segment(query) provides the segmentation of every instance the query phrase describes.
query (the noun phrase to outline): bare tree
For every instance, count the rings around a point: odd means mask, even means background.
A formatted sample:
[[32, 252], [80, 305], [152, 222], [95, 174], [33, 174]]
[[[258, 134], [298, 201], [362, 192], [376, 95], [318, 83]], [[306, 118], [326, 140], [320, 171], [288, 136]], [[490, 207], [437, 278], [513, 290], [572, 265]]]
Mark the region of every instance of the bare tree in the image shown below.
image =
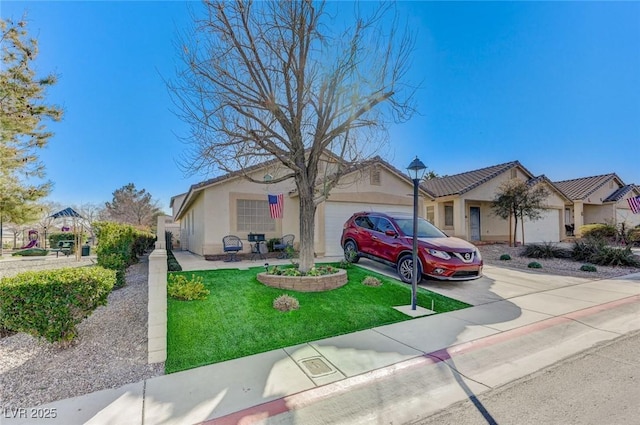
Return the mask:
[[134, 183], [130, 183], [113, 192], [113, 197], [112, 202], [106, 202], [105, 207], [110, 219], [114, 221], [149, 228], [153, 227], [156, 217], [162, 213], [157, 200], [153, 200], [151, 194], [144, 189], [137, 190]]
[[503, 183], [500, 187], [492, 204], [494, 214], [504, 219], [514, 219], [513, 235], [511, 229], [509, 225], [509, 244], [515, 246], [516, 242], [518, 220], [520, 219], [522, 224], [522, 243], [525, 244], [524, 225], [524, 219], [525, 217], [533, 221], [537, 220], [541, 217], [541, 213], [544, 208], [543, 202], [549, 195], [548, 191], [541, 185], [530, 185], [526, 182], [518, 179], [512, 179]]
[[[241, 171], [270, 158], [282, 164], [282, 172], [269, 183], [294, 180], [300, 203], [300, 270], [304, 272], [313, 266], [314, 219], [317, 205], [324, 201], [347, 167], [375, 155], [387, 140], [387, 126], [392, 120], [401, 121], [409, 118], [413, 112], [411, 101], [414, 89], [404, 82], [414, 41], [409, 32], [399, 33], [399, 21], [392, 5], [361, 5], [372, 11], [366, 17], [355, 2], [354, 19], [340, 29], [345, 4], [304, 1], [271, 1], [257, 2], [239, 1], [204, 1], [202, 17], [196, 18], [193, 30], [182, 38], [178, 47], [186, 68], [178, 74], [177, 81], [168, 84], [181, 118], [190, 125], [191, 131], [187, 139], [191, 147], [182, 164], [187, 172]], [[341, 159], [327, 173], [321, 172], [327, 151]], [[327, 10], [336, 7], [335, 17]]]

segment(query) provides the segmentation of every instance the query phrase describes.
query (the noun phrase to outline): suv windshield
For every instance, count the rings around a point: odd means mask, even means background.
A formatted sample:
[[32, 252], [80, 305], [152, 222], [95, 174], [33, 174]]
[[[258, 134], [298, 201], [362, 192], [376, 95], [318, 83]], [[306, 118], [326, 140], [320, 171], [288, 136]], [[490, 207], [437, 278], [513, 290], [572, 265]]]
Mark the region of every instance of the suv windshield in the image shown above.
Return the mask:
[[[437, 228], [427, 221], [421, 218], [418, 218], [418, 238], [435, 238], [446, 237], [446, 235]], [[413, 237], [413, 218], [396, 218], [395, 220], [397, 224], [402, 231], [406, 236]]]

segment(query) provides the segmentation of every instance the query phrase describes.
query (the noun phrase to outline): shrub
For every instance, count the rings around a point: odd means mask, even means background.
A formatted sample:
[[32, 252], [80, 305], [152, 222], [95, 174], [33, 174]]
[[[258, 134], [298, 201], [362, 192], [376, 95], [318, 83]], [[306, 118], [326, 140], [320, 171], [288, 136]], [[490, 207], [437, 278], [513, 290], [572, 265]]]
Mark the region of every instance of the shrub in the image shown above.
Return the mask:
[[0, 280], [0, 327], [18, 332], [24, 332], [51, 342], [61, 341], [68, 342], [74, 339], [77, 334], [76, 325], [91, 314], [98, 306], [107, 304], [107, 297], [115, 283], [115, 272], [101, 267], [84, 267], [82, 268], [67, 268], [38, 272], [30, 271]]
[[617, 248], [608, 246], [604, 240], [600, 238], [594, 238], [592, 237], [582, 241], [575, 242], [571, 257], [578, 261], [586, 261], [593, 264], [607, 266], [625, 266], [640, 267], [640, 261], [631, 250], [630, 246], [623, 248]]
[[94, 222], [93, 226], [96, 232], [98, 238], [97, 255], [98, 265], [117, 271], [117, 287], [122, 287], [125, 283], [125, 271], [127, 267], [137, 261], [137, 255], [141, 255], [152, 243], [154, 239], [153, 235], [139, 230], [127, 224], [108, 222]]
[[286, 312], [299, 309], [299, 301], [295, 298], [291, 296], [283, 294], [276, 298], [273, 302], [273, 307], [278, 310], [282, 312]]
[[48, 255], [49, 251], [45, 249], [37, 248], [30, 248], [24, 250], [18, 251], [13, 253], [12, 256], [44, 256]]
[[203, 300], [209, 296], [210, 292], [204, 285], [203, 278], [200, 276], [195, 276], [193, 273], [190, 280], [184, 275], [169, 274], [167, 292], [169, 296], [175, 299], [186, 301]]
[[523, 252], [523, 256], [530, 258], [571, 258], [571, 252], [559, 247], [553, 243], [547, 242], [541, 244], [531, 244], [526, 246]]
[[368, 276], [363, 280], [362, 284], [367, 286], [376, 287], [381, 286], [382, 284], [382, 282], [377, 278], [372, 276]]
[[173, 272], [178, 271], [182, 271], [182, 267], [181, 266], [175, 257], [171, 250], [167, 250], [167, 261], [168, 271]]
[[122, 287], [126, 284], [126, 265], [125, 260], [122, 256], [115, 253], [108, 254], [104, 254], [99, 258], [98, 265], [104, 268], [115, 271], [116, 280], [115, 284], [114, 289], [118, 289]]
[[341, 260], [337, 266], [338, 268], [343, 269], [349, 269], [353, 267], [353, 264], [350, 262], [344, 259], [342, 260]]
[[616, 237], [617, 233], [616, 226], [609, 224], [588, 224], [580, 227], [580, 231], [583, 238], [599, 238], [612, 239]]
[[628, 233], [628, 242], [633, 245], [635, 245], [640, 244], [640, 226], [636, 226], [636, 227], [629, 230]]
[[502, 254], [499, 258], [500, 260], [505, 261], [511, 260], [511, 256], [508, 254]]
[[299, 271], [298, 268], [294, 267], [287, 267], [289, 268], [285, 268], [281, 269], [279, 274], [283, 276], [302, 276], [302, 272]]
[[274, 245], [280, 243], [280, 239], [278, 238], [270, 238], [272, 239], [267, 240], [266, 244], [269, 252], [274, 252]]
[[[70, 232], [60, 232], [58, 233], [52, 233], [48, 235], [49, 246], [53, 248], [57, 247], [59, 242], [64, 241], [68, 241], [75, 242], [75, 237], [74, 233]], [[83, 233], [80, 238], [81, 240], [85, 240], [85, 234]]]
[[267, 269], [266, 273], [271, 275], [294, 276], [319, 276], [337, 273], [339, 268], [329, 265], [321, 265], [312, 267], [305, 275], [298, 268], [298, 264], [293, 264], [292, 266], [284, 267], [274, 266]]
[[640, 261], [634, 254], [629, 246], [622, 248], [617, 248], [606, 246], [604, 246], [589, 259], [590, 262], [598, 265], [611, 266], [623, 266], [640, 267]]
[[536, 262], [531, 262], [526, 266], [529, 268], [534, 268], [538, 269], [542, 268], [542, 265], [540, 263]]
[[597, 272], [597, 268], [594, 265], [590, 264], [583, 264], [580, 268], [581, 271], [590, 272]]
[[605, 247], [606, 243], [603, 239], [599, 238], [593, 238], [587, 238], [587, 239], [575, 242], [572, 251], [572, 258], [578, 261], [591, 261], [592, 256]]

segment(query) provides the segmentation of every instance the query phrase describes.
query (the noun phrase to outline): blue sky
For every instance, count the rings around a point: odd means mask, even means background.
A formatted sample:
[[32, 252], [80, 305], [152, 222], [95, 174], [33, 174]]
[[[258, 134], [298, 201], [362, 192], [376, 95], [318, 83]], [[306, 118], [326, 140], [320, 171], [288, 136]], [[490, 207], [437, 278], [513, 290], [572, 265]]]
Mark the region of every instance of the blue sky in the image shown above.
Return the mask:
[[[416, 155], [432, 170], [441, 175], [454, 174], [518, 159], [533, 175], [545, 174], [553, 181], [615, 172], [627, 183], [640, 183], [640, 2], [400, 2], [398, 8], [418, 35], [410, 78], [423, 84], [416, 97], [419, 112], [407, 123], [391, 128], [391, 164], [403, 170]], [[1, 1], [0, 16], [18, 19], [27, 11], [30, 33], [39, 39], [40, 52], [35, 65], [40, 76], [52, 71], [60, 76], [59, 83], [48, 91], [48, 100], [65, 108], [64, 121], [48, 125], [55, 135], [40, 155], [55, 186], [49, 199], [64, 204], [101, 203], [111, 200], [113, 191], [130, 182], [151, 193], [168, 213], [169, 197], [187, 191], [190, 185], [211, 176], [184, 176], [175, 163], [185, 148], [175, 134], [186, 134], [187, 128], [170, 110], [172, 106], [163, 78], [173, 78], [177, 61], [174, 48], [177, 30], [191, 22], [186, 2], [61, 2]]]

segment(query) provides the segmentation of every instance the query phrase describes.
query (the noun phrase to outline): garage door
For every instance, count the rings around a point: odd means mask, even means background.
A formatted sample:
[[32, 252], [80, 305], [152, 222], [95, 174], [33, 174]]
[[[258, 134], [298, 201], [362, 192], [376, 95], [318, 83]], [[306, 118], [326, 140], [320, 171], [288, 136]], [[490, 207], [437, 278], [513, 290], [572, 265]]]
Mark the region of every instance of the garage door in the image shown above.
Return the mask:
[[330, 256], [339, 256], [344, 253], [340, 245], [340, 241], [344, 224], [355, 212], [366, 211], [389, 212], [399, 212], [412, 213], [414, 207], [410, 206], [403, 206], [382, 204], [349, 203], [339, 202], [327, 202], [325, 206], [325, 255]]
[[542, 212], [540, 220], [532, 221], [525, 218], [525, 243], [556, 242], [560, 242], [560, 210], [554, 209], [547, 209]]

